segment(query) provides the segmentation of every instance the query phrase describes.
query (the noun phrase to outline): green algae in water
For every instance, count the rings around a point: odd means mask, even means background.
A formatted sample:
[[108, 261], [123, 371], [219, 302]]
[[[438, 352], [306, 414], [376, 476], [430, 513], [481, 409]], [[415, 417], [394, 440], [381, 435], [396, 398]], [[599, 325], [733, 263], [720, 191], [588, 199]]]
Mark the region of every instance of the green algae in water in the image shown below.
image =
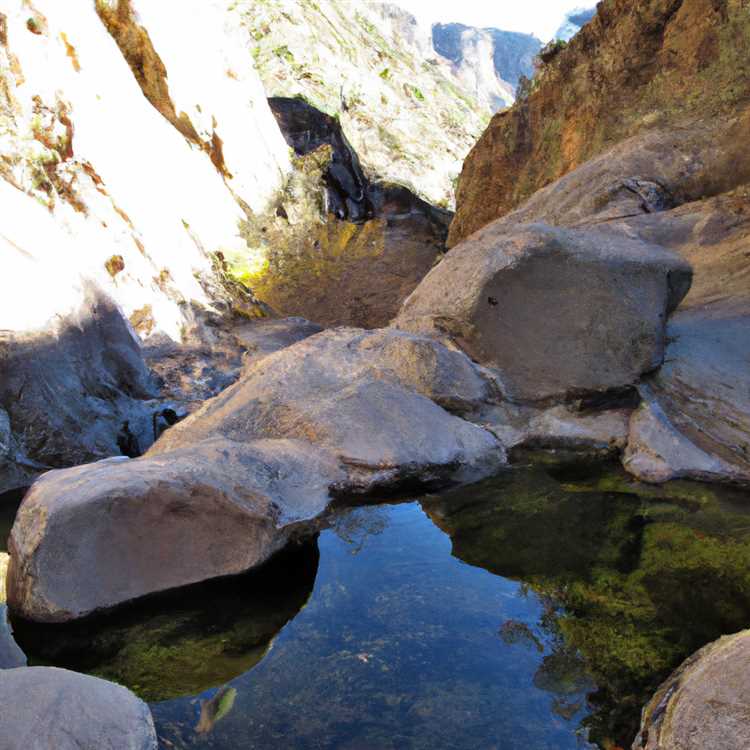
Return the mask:
[[[88, 671], [124, 683], [150, 700], [162, 747], [221, 750], [281, 748], [355, 750], [572, 750], [631, 746], [643, 704], [664, 677], [686, 656], [723, 633], [734, 632], [750, 624], [750, 496], [742, 491], [684, 482], [657, 487], [636, 483], [614, 465], [546, 462], [510, 471], [485, 482], [413, 502], [342, 511], [334, 527], [319, 535], [320, 563], [309, 551], [272, 573], [175, 593], [85, 624], [78, 633], [52, 626], [32, 653], [35, 660]], [[24, 645], [34, 647], [29, 630]]]
[[657, 486], [638, 484], [614, 466], [553, 465], [499, 478], [423, 502], [431, 518], [452, 537], [454, 556], [499, 575], [522, 579], [532, 594], [550, 602], [551, 610], [540, 625], [557, 639], [558, 650], [579, 653], [598, 688], [589, 697], [592, 713], [585, 721], [591, 739], [602, 747], [629, 746], [636, 733], [642, 705], [661, 682], [685, 657], [720, 635], [737, 631], [750, 624], [750, 495], [744, 491], [686, 482]]
[[312, 590], [318, 563], [318, 553], [314, 541], [286, 550], [257, 572], [191, 587], [148, 599], [139, 604], [105, 615], [66, 625], [49, 626], [20, 621], [15, 623], [16, 640], [29, 657], [30, 665], [54, 665], [88, 673], [126, 685], [144, 700], [159, 701], [185, 695], [192, 696], [223, 684], [253, 668], [265, 655], [277, 633], [304, 605]]

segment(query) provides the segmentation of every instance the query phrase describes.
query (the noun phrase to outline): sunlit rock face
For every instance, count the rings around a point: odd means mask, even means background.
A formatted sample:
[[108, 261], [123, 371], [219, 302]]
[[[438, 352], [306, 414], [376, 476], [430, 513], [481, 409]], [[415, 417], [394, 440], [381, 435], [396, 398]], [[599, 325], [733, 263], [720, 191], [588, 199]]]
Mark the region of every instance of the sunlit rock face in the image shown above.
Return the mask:
[[101, 2], [40, 0], [32, 5], [18, 1], [7, 3], [0, 19], [0, 74], [3, 84], [0, 108], [2, 161], [0, 193], [3, 209], [2, 250], [3, 282], [12, 290], [0, 299], [0, 328], [18, 331], [45, 326], [51, 315], [76, 304], [68, 279], [82, 276], [97, 282], [121, 307], [143, 336], [159, 331], [179, 340], [192, 305], [209, 307], [225, 295], [212, 255], [243, 245], [237, 226], [251, 210], [262, 210], [289, 168], [288, 150], [268, 108], [236, 16], [226, 2]]
[[457, 213], [450, 232], [449, 245], [454, 245], [491, 221], [510, 212], [541, 189], [631, 137], [660, 137], [664, 146], [652, 147], [642, 170], [621, 176], [658, 180], [664, 161], [670, 160], [668, 142], [673, 140], [684, 153], [701, 138], [700, 157], [715, 164], [707, 170], [698, 158], [673, 171], [665, 186], [678, 189], [684, 201], [717, 194], [750, 179], [747, 152], [741, 134], [747, 132], [749, 78], [746, 65], [750, 28], [747, 4], [735, 2], [707, 3], [702, 0], [644, 0], [635, 4], [629, 0], [602, 0], [596, 14], [564, 48], [555, 47], [538, 70], [532, 88], [510, 110], [496, 114], [464, 163], [457, 191]]

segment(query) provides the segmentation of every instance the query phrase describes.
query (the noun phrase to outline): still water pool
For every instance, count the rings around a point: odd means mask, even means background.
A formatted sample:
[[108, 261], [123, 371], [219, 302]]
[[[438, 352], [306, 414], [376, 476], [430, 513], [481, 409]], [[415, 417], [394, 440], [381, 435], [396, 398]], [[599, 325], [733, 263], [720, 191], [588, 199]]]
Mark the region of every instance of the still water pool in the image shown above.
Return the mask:
[[636, 732], [640, 709], [655, 687], [684, 657], [714, 637], [750, 625], [750, 495], [686, 482], [655, 488], [633, 483], [614, 467], [551, 464], [516, 469], [481, 484], [411, 501], [343, 510], [319, 537], [280, 556], [259, 573], [159, 597], [118, 613], [70, 627], [40, 628], [16, 623], [17, 637], [33, 663], [53, 663], [121, 681], [150, 702], [162, 748], [237, 750], [292, 748], [303, 750], [556, 750], [629, 747]]

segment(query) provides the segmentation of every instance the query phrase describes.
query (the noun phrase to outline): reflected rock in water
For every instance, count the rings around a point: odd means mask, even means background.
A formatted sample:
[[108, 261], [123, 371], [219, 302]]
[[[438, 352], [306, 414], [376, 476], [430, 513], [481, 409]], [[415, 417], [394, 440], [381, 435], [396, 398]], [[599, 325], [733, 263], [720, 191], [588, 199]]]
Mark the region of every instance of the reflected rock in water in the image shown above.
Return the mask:
[[224, 686], [217, 691], [213, 698], [200, 700], [200, 717], [195, 730], [198, 734], [206, 734], [211, 732], [216, 724], [230, 712], [234, 706], [235, 701], [237, 694], [236, 688]]
[[[152, 702], [201, 693], [211, 688], [220, 686], [251, 669], [265, 656], [275, 636], [305, 605], [313, 589], [319, 558], [316, 540], [288, 547], [262, 568], [242, 576], [218, 580], [157, 596], [108, 614], [65, 625], [44, 625], [14, 620], [16, 637], [32, 664], [44, 663], [92, 674], [123, 684], [145, 700]], [[221, 695], [216, 706], [206, 706], [204, 727], [210, 726], [229, 711], [227, 691], [218, 691]]]
[[[537, 630], [553, 648], [535, 679], [535, 685], [562, 697], [568, 684], [573, 693], [590, 674], [597, 688], [589, 697], [593, 713], [586, 721], [590, 738], [604, 748], [613, 745], [629, 746], [637, 730], [640, 709], [662, 680], [687, 656], [724, 633], [736, 632], [750, 623], [750, 496], [746, 491], [679, 481], [658, 487], [637, 483], [618, 469], [548, 465], [508, 472], [496, 478], [421, 501], [426, 514], [451, 537], [453, 556], [495, 574], [520, 580], [547, 605]], [[501, 638], [525, 640], [507, 624], [500, 627]], [[566, 714], [574, 708], [560, 704], [560, 710]]]

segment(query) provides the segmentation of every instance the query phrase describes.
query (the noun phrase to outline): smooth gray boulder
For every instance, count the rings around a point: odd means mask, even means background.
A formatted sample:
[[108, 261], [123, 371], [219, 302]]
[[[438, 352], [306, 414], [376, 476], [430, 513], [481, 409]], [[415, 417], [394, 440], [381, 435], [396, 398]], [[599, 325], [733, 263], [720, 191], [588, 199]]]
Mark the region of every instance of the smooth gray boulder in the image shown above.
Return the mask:
[[237, 382], [163, 435], [144, 457], [133, 460], [119, 458], [45, 474], [33, 485], [18, 511], [9, 542], [8, 604], [16, 614], [40, 622], [68, 621], [148, 594], [216, 577], [243, 572], [261, 564], [297, 534], [314, 532], [333, 495], [482, 478], [506, 464], [504, 446], [488, 431], [445, 410], [470, 411], [493, 397], [494, 383], [462, 353], [444, 348], [439, 342], [392, 330], [368, 332], [354, 328], [324, 332], [259, 360]]
[[522, 225], [511, 229], [500, 220], [484, 228], [450, 251], [407, 299], [393, 324], [399, 329], [448, 337], [477, 362], [497, 370], [507, 399], [522, 402], [554, 401], [586, 392], [597, 392], [629, 385], [661, 364], [664, 352], [666, 320], [689, 290], [692, 273], [689, 264], [677, 255], [658, 246], [597, 231], [554, 228], [544, 224]]
[[736, 634], [726, 636], [708, 645], [686, 660], [661, 686], [643, 711], [641, 729], [632, 746], [632, 750], [746, 750], [750, 745], [750, 631], [746, 630]]
[[201, 409], [166, 433], [151, 449], [152, 455], [217, 435], [238, 441], [263, 437], [303, 439], [332, 451], [351, 471], [352, 487], [364, 491], [409, 480], [429, 481], [489, 473], [505, 463], [504, 447], [487, 431], [448, 413], [447, 408], [460, 413], [470, 411], [493, 396], [494, 384], [461, 352], [449, 350], [434, 340], [392, 330], [367, 331], [343, 328], [324, 332], [267, 357], [247, 369], [239, 382], [205, 404]]
[[137, 459], [112, 458], [88, 465], [46, 473], [35, 482], [20, 507], [9, 539], [8, 604], [15, 613], [38, 622], [63, 622], [149, 594], [221, 576], [242, 573], [262, 563], [289, 541], [296, 528], [322, 514], [331, 500], [330, 491], [346, 478], [333, 456], [310, 445], [292, 440], [259, 440], [240, 444], [224, 439], [214, 439]]
[[0, 670], [0, 705], [2, 709], [0, 720], [0, 744], [4, 750], [116, 750], [157, 750], [157, 739], [151, 714], [146, 704], [125, 688], [101, 679], [51, 667], [23, 667], [9, 670]]

